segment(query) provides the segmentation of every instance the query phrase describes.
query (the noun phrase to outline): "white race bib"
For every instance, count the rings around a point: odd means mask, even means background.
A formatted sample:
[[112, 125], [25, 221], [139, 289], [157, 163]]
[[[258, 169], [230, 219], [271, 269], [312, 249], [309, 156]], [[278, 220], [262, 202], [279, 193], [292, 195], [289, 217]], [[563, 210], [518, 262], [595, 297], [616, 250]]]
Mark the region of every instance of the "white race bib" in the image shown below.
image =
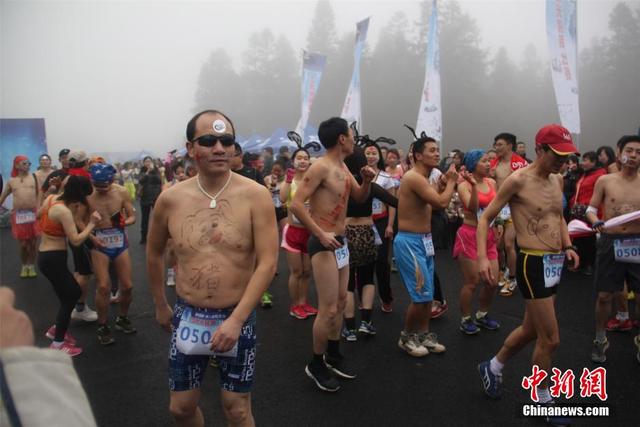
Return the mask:
[[371, 226], [374, 233], [374, 244], [378, 246], [383, 244], [381, 243], [383, 243], [376, 226], [374, 225]]
[[556, 286], [560, 282], [565, 256], [564, 254], [547, 254], [543, 256], [543, 269], [545, 285], [546, 288], [550, 288]]
[[501, 210], [498, 216], [500, 218], [503, 220], [507, 220], [511, 219], [511, 213], [509, 205], [505, 205]]
[[640, 264], [640, 238], [637, 237], [633, 238], [616, 239], [614, 242], [615, 258], [617, 262], [631, 263]]
[[372, 214], [374, 215], [378, 215], [382, 213], [383, 211], [383, 203], [378, 199], [374, 198], [372, 201]]
[[36, 220], [36, 215], [34, 211], [32, 210], [18, 209], [16, 212], [16, 216], [15, 218], [16, 224], [27, 224], [34, 223]]
[[187, 355], [215, 355], [227, 357], [235, 357], [237, 354], [238, 346], [237, 341], [233, 348], [227, 352], [221, 353], [212, 351], [210, 348], [212, 338], [216, 329], [227, 319], [223, 313], [216, 312], [212, 313], [191, 308], [192, 307], [186, 307], [181, 316], [179, 325], [176, 334], [176, 347], [183, 353]]
[[280, 208], [282, 205], [282, 203], [280, 199], [279, 192], [272, 192], [272, 199], [273, 203], [276, 208]]
[[430, 233], [423, 235], [422, 239], [425, 250], [427, 256], [433, 256], [435, 255], [435, 251], [431, 233]]
[[349, 265], [349, 252], [348, 245], [346, 240], [346, 238], [342, 247], [337, 249], [334, 251], [336, 259], [337, 265], [338, 270], [339, 270], [348, 265]]
[[108, 228], [106, 229], [99, 229], [95, 231], [96, 237], [100, 239], [107, 249], [117, 249], [124, 248], [124, 231], [116, 228]]

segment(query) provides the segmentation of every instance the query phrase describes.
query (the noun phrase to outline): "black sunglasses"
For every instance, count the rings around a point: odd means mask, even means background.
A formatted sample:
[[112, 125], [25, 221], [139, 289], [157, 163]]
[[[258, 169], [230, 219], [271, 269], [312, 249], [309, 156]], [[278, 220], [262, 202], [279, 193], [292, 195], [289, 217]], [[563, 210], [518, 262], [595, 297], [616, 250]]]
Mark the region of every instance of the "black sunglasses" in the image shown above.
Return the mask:
[[191, 143], [197, 143], [204, 147], [213, 147], [218, 141], [225, 147], [229, 147], [234, 145], [236, 141], [234, 135], [226, 134], [218, 136], [210, 134], [206, 134], [192, 140]]

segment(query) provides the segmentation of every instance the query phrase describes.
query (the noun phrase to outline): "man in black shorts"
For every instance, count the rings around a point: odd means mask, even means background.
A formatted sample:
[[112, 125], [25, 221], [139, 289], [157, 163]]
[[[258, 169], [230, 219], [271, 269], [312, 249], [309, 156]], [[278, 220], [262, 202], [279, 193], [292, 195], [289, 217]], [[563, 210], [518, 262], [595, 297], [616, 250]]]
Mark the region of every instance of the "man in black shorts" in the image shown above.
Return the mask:
[[[640, 177], [638, 173], [640, 165], [640, 135], [622, 136], [617, 145], [617, 154], [621, 167], [620, 171], [600, 177], [596, 183], [593, 195], [587, 210], [587, 217], [593, 228], [601, 234], [597, 242], [595, 285], [598, 293], [595, 310], [596, 318], [596, 333], [591, 356], [593, 362], [602, 363], [606, 361], [606, 351], [609, 345], [606, 335], [606, 322], [611, 309], [611, 303], [614, 293], [622, 291], [626, 280], [629, 291], [634, 291], [636, 296], [636, 307], [640, 307], [640, 219], [628, 221], [619, 221], [620, 224], [603, 229], [604, 221], [598, 218], [598, 206], [603, 207], [605, 221], [627, 214], [640, 211]], [[640, 335], [635, 338], [635, 343], [638, 348], [638, 362], [640, 362]]]

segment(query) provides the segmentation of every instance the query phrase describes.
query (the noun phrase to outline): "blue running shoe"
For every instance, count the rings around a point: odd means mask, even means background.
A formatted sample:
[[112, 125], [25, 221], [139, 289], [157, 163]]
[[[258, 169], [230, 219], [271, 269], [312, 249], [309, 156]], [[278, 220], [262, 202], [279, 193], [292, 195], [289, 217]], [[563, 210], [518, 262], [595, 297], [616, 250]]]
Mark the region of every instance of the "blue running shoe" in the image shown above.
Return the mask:
[[[545, 419], [547, 423], [551, 425], [556, 427], [560, 427], [569, 426], [571, 423], [571, 418], [562, 416], [546, 416]], [[555, 403], [552, 399], [551, 401], [544, 403], [539, 404], [546, 407], [555, 407]]]
[[371, 322], [361, 321], [361, 323], [358, 331], [364, 334], [374, 336], [372, 335], [376, 335], [376, 329], [372, 324]]
[[495, 399], [500, 399], [501, 393], [502, 375], [500, 374], [496, 375], [491, 372], [490, 367], [490, 361], [486, 361], [479, 364], [477, 368], [479, 374], [482, 381], [483, 388], [485, 392], [490, 398]]
[[341, 335], [345, 340], [349, 342], [353, 342], [357, 341], [357, 339], [356, 330], [350, 330], [345, 327], [344, 326], [341, 332]]
[[478, 327], [471, 318], [467, 318], [469, 319], [463, 319], [460, 324], [460, 331], [468, 335], [473, 335], [479, 332], [480, 331]]
[[474, 322], [477, 326], [481, 327], [488, 330], [496, 330], [500, 328], [500, 324], [496, 320], [491, 318], [490, 318], [487, 313], [486, 315], [480, 318], [476, 318]]

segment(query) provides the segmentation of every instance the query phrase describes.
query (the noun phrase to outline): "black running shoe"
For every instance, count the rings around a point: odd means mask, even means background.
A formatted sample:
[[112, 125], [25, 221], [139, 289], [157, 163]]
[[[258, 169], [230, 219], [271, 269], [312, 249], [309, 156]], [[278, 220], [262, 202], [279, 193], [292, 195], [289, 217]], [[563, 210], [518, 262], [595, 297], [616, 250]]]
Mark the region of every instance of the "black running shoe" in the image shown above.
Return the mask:
[[132, 334], [137, 332], [137, 331], [133, 326], [127, 316], [124, 316], [120, 315], [116, 318], [114, 327], [115, 329], [125, 333], [126, 334]]
[[305, 367], [305, 371], [308, 377], [311, 378], [320, 389], [327, 392], [335, 392], [340, 389], [340, 385], [330, 369], [323, 365], [319, 365], [311, 363]]
[[325, 365], [331, 370], [338, 376], [345, 379], [356, 379], [356, 374], [354, 371], [345, 360], [345, 358], [341, 356], [337, 358], [332, 357], [325, 354], [323, 358]]
[[107, 345], [113, 344], [115, 341], [111, 334], [111, 332], [110, 328], [106, 325], [101, 325], [97, 330], [97, 337], [100, 343], [101, 344], [106, 346]]

